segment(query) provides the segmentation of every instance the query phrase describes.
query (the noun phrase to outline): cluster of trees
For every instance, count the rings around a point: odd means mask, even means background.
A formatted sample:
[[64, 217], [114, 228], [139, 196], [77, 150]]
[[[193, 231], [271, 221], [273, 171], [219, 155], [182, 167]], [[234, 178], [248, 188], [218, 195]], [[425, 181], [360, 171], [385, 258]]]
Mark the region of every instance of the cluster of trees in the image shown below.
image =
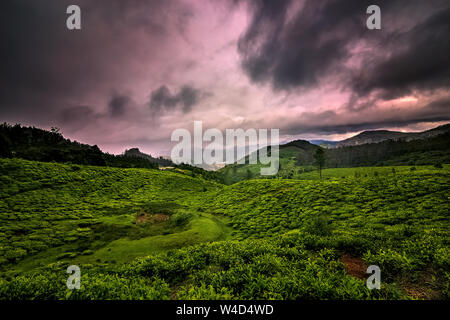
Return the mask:
[[69, 163], [85, 165], [106, 166], [126, 168], [141, 168], [158, 169], [158, 163], [149, 159], [141, 157], [136, 157], [129, 155], [114, 155], [102, 152], [97, 145], [92, 146], [67, 139], [63, 137], [58, 128], [53, 128], [49, 131], [33, 127], [24, 127], [19, 124], [13, 125], [5, 123], [0, 125], [0, 157], [5, 158], [19, 158], [36, 161], [49, 162]]
[[409, 141], [399, 140], [388, 140], [378, 143], [366, 144], [355, 146], [344, 147], [333, 149], [326, 149], [325, 153], [327, 161], [327, 167], [344, 167], [367, 166], [400, 165], [432, 165], [446, 163], [450, 163], [450, 132], [447, 132], [434, 137]]
[[125, 151], [123, 155], [115, 155], [102, 152], [97, 145], [92, 146], [67, 139], [63, 137], [58, 128], [53, 128], [49, 131], [33, 127], [24, 127], [19, 124], [13, 125], [4, 123], [0, 125], [0, 158], [20, 158], [33, 161], [68, 163], [84, 165], [104, 166], [124, 168], [137, 168], [158, 169], [159, 166], [171, 166], [183, 170], [188, 170], [192, 176], [202, 176], [208, 180], [221, 180], [220, 174], [187, 164], [176, 165], [171, 161], [162, 157], [156, 158], [141, 152], [136, 147]]
[[259, 176], [259, 168], [255, 169], [255, 165], [248, 164], [248, 160], [245, 164], [231, 164], [218, 171], [223, 175], [222, 181], [226, 184], [231, 184], [239, 181], [260, 178], [268, 179], [272, 178], [295, 179], [300, 175], [314, 170], [318, 172], [318, 176], [322, 176], [322, 170], [328, 168], [346, 168], [363, 167], [433, 165], [437, 168], [442, 168], [442, 164], [450, 163], [450, 127], [443, 126], [441, 134], [427, 138], [407, 141], [403, 139], [387, 140], [377, 143], [370, 143], [354, 146], [347, 146], [330, 149], [323, 148], [303, 140], [296, 140], [280, 146], [280, 164], [278, 173], [274, 176]]
[[23, 127], [19, 124], [11, 125], [4, 123], [0, 125], [0, 157], [7, 158], [21, 158], [31, 160], [46, 162], [68, 162], [78, 164], [93, 165], [102, 166], [106, 165], [103, 152], [96, 145], [92, 146], [69, 140], [64, 138], [57, 127], [48, 131], [33, 127]]
[[223, 180], [223, 175], [221, 172], [215, 171], [208, 171], [202, 168], [190, 165], [191, 164], [182, 163], [177, 165], [174, 164], [173, 166], [179, 169], [183, 170], [187, 170], [193, 177], [200, 176], [207, 180], [212, 180], [220, 182], [224, 181]]
[[336, 168], [370, 166], [405, 165], [434, 165], [441, 168], [443, 163], [450, 163], [450, 132], [448, 131], [442, 134], [425, 139], [421, 139], [409, 141], [403, 140], [387, 140], [382, 142], [328, 149], [324, 149], [314, 145], [308, 145], [309, 142], [297, 140], [281, 147], [285, 148], [294, 146], [298, 148], [298, 153], [296, 159], [296, 165], [301, 166], [306, 166], [315, 165], [320, 174], [323, 168]]
[[174, 164], [171, 160], [163, 158], [161, 156], [157, 158], [151, 156], [151, 155], [143, 153], [137, 148], [132, 148], [124, 151], [124, 156], [128, 158], [130, 157], [143, 159], [160, 166], [174, 166]]
[[106, 153], [103, 155], [107, 166], [113, 167], [126, 168], [137, 168], [158, 169], [159, 166], [158, 163], [150, 161], [147, 159], [138, 157], [122, 155], [114, 155]]

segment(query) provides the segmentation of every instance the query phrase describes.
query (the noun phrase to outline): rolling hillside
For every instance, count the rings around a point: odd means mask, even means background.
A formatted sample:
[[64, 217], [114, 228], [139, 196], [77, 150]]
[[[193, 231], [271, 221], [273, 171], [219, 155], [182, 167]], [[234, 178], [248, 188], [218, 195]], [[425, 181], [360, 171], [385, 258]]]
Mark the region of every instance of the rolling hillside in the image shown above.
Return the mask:
[[[215, 183], [206, 181], [200, 178], [195, 179], [183, 174], [156, 170], [140, 169], [123, 169], [35, 162], [16, 159], [0, 159], [0, 182], [1, 186], [0, 203], [1, 236], [0, 261], [1, 265], [23, 263], [24, 269], [38, 266], [42, 263], [67, 257], [94, 262], [98, 258], [124, 262], [138, 256], [163, 249], [179, 247], [203, 241], [224, 238], [227, 230], [219, 219], [196, 212], [202, 206], [204, 194], [220, 187]], [[26, 260], [30, 255], [34, 255], [32, 259]], [[88, 260], [85, 255], [92, 256]], [[154, 224], [146, 222], [159, 222]]]
[[[450, 132], [448, 131], [442, 134], [428, 138], [405, 141], [401, 140], [397, 141], [391, 140], [361, 145], [328, 149], [324, 149], [326, 161], [325, 166], [329, 168], [343, 168], [369, 166], [385, 166], [394, 165], [398, 166], [407, 165], [437, 165], [450, 163]], [[314, 163], [314, 152], [320, 147], [303, 140], [298, 140], [280, 146], [279, 152], [280, 162], [280, 168], [276, 177], [272, 176], [260, 176], [260, 164], [236, 164], [228, 165], [218, 171], [223, 177], [223, 181], [227, 184], [230, 184], [247, 179], [262, 178], [272, 178], [301, 179], [304, 173], [316, 170]]]
[[[0, 299], [345, 299], [441, 299], [449, 297], [449, 233], [448, 204], [449, 168], [418, 167], [414, 169], [397, 167], [348, 169], [328, 169], [329, 180], [320, 181], [309, 176], [302, 180], [251, 180], [228, 186], [178, 173], [144, 169], [125, 169], [37, 162], [17, 159], [0, 159], [1, 202]], [[376, 264], [383, 269], [383, 285], [381, 290], [369, 291], [359, 270], [350, 269], [349, 261], [356, 262], [364, 275], [365, 265]], [[82, 270], [82, 289], [73, 291], [66, 289], [67, 265], [78, 264]]]

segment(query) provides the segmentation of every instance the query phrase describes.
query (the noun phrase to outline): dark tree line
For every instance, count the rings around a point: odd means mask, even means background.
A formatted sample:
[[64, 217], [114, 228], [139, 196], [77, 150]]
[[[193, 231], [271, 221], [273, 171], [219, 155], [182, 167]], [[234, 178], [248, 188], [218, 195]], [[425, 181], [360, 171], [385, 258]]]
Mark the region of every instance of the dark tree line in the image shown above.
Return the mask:
[[[193, 176], [200, 175], [207, 179], [222, 181], [223, 177], [220, 172], [207, 171], [203, 169], [186, 164], [175, 165], [170, 160], [152, 157], [133, 149], [122, 155], [112, 155], [101, 151], [96, 145], [92, 146], [64, 138], [57, 128], [48, 131], [33, 127], [24, 127], [18, 124], [12, 125], [5, 123], [0, 125], [0, 157], [13, 157], [46, 162], [52, 161], [85, 165], [108, 166], [126, 168], [143, 168], [156, 169], [159, 165], [166, 166], [171, 166], [190, 171]], [[296, 165], [305, 167], [315, 165], [321, 168], [396, 165], [437, 165], [450, 162], [450, 132], [446, 132], [440, 135], [425, 139], [409, 141], [397, 140], [389, 140], [376, 143], [330, 149], [323, 149], [306, 141], [299, 140], [291, 142], [279, 148], [297, 148]], [[316, 150], [323, 150], [323, 155], [318, 155]]]
[[0, 157], [14, 158], [21, 158], [35, 161], [69, 163], [84, 165], [107, 166], [128, 168], [132, 167], [147, 168], [158, 168], [158, 164], [142, 158], [119, 155], [112, 155], [101, 151], [97, 145], [92, 146], [68, 139], [64, 138], [57, 128], [53, 128], [49, 131], [33, 127], [24, 127], [18, 124], [14, 125], [4, 123], [0, 125]]
[[102, 166], [106, 165], [103, 152], [96, 145], [92, 146], [84, 144], [64, 138], [57, 128], [52, 128], [52, 130], [48, 131], [33, 127], [23, 127], [19, 124], [11, 125], [5, 123], [0, 125], [0, 157], [13, 157], [31, 160], [47, 162], [53, 161], [58, 162], [68, 162], [77, 164]]
[[319, 166], [317, 157], [322, 158], [322, 155], [317, 154], [318, 150], [323, 150], [323, 155], [324, 159], [320, 160], [322, 168], [356, 167], [361, 166], [413, 165], [433, 165], [437, 164], [450, 163], [450, 131], [430, 138], [409, 141], [401, 140], [388, 140], [377, 143], [366, 144], [355, 146], [350, 146], [331, 149], [324, 149], [318, 146], [310, 144], [305, 141], [297, 141], [281, 146], [281, 148], [285, 148], [295, 146], [297, 149], [296, 165], [301, 166]]
[[400, 140], [388, 140], [383, 142], [325, 150], [327, 161], [326, 167], [343, 167], [366, 166], [401, 165], [433, 165], [439, 163], [450, 163], [450, 132], [445, 133], [431, 138], [408, 141]]
[[115, 155], [107, 153], [103, 153], [96, 145], [92, 146], [68, 139], [64, 138], [57, 128], [53, 128], [49, 131], [33, 127], [24, 127], [18, 124], [14, 125], [4, 123], [0, 125], [0, 157], [7, 158], [19, 158], [36, 161], [68, 163], [84, 165], [107, 166], [125, 168], [140, 168], [157, 169], [161, 166], [169, 166], [184, 170], [189, 170], [191, 176], [201, 176], [206, 179], [211, 180], [221, 181], [221, 177], [219, 173], [202, 169], [188, 164], [182, 164], [176, 165], [171, 161], [162, 157], [156, 158], [140, 152], [139, 149], [135, 148], [128, 150], [122, 155]]

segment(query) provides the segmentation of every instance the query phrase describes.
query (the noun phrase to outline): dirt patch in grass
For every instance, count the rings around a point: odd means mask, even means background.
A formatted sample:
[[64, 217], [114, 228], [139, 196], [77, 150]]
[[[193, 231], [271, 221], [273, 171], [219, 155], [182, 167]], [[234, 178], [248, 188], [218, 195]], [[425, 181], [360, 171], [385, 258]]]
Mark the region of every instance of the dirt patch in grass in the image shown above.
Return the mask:
[[347, 273], [352, 276], [361, 279], [365, 279], [367, 278], [366, 269], [367, 271], [367, 266], [364, 261], [360, 258], [351, 256], [352, 255], [345, 254], [341, 256], [341, 261], [344, 265]]
[[440, 292], [444, 288], [440, 288], [440, 284], [443, 284], [443, 279], [439, 279], [439, 275], [431, 267], [426, 270], [421, 272], [417, 278], [413, 279], [403, 279], [402, 286], [406, 294], [416, 299], [427, 300], [436, 300], [443, 299]]
[[169, 216], [164, 214], [157, 213], [153, 214], [143, 213], [141, 213], [136, 216], [136, 223], [138, 224], [153, 223], [157, 223], [167, 221], [169, 218]]
[[426, 300], [431, 299], [428, 292], [423, 288], [421, 288], [409, 285], [404, 285], [403, 287], [407, 295], [412, 297], [416, 299], [424, 299]]

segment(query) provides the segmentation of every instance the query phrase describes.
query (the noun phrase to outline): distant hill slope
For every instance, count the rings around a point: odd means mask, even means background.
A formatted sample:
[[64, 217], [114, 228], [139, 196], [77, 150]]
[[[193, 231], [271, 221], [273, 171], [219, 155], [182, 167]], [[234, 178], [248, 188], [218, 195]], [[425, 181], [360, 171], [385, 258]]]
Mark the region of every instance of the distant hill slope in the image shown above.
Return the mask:
[[446, 124], [426, 131], [420, 132], [412, 132], [408, 133], [395, 131], [383, 130], [365, 131], [357, 135], [347, 139], [340, 141], [334, 145], [336, 147], [353, 146], [364, 144], [381, 142], [387, 140], [400, 140], [410, 141], [418, 139], [423, 139], [428, 138], [442, 134], [446, 132], [450, 131], [450, 124]]
[[375, 130], [365, 131], [358, 134], [347, 139], [339, 141], [322, 140], [322, 139], [309, 140], [310, 144], [318, 145], [324, 148], [337, 148], [347, 146], [354, 146], [363, 144], [376, 143], [381, 142], [387, 140], [400, 140], [410, 141], [418, 139], [423, 139], [439, 135], [444, 133], [450, 131], [450, 124], [445, 124], [432, 129], [421, 132], [403, 132], [384, 130]]
[[336, 145], [341, 141], [336, 141], [324, 140], [318, 139], [320, 140], [309, 140], [310, 143], [316, 145], [320, 146], [324, 148], [332, 148], [336, 147]]
[[115, 155], [102, 152], [96, 145], [92, 146], [67, 139], [56, 128], [49, 131], [33, 127], [25, 127], [18, 124], [13, 126], [5, 123], [0, 125], [0, 158], [18, 158], [37, 161], [67, 163], [85, 165], [104, 166], [124, 168], [137, 168], [158, 169], [159, 166], [167, 167], [168, 166], [176, 168], [177, 172], [192, 176], [201, 176], [205, 179], [210, 180], [219, 180], [218, 175], [214, 172], [210, 172], [203, 169], [185, 164], [175, 165], [171, 160], [160, 158], [155, 158], [147, 154], [140, 152], [138, 148], [127, 149], [123, 155]]
[[[326, 167], [331, 168], [359, 167], [364, 166], [409, 165], [429, 165], [450, 163], [450, 132], [445, 130], [445, 133], [427, 138], [421, 139], [415, 139], [410, 141], [400, 140], [387, 140], [377, 143], [370, 143], [353, 146], [344, 146], [339, 148], [325, 149], [326, 163]], [[228, 165], [218, 171], [222, 174], [224, 183], [231, 184], [240, 181], [255, 178], [283, 178], [294, 179], [299, 178], [303, 173], [315, 170], [314, 163], [314, 153], [316, 149], [320, 147], [303, 140], [296, 140], [281, 146], [279, 151], [280, 163], [279, 173], [275, 176], [260, 176], [260, 171], [261, 165], [243, 164], [236, 164]]]
[[97, 145], [92, 146], [67, 139], [55, 128], [49, 131], [33, 127], [25, 127], [18, 124], [13, 126], [5, 123], [0, 125], [0, 157], [9, 158], [13, 157], [46, 162], [74, 163], [75, 164], [118, 167], [127, 168], [133, 167], [140, 168], [157, 168], [160, 163], [166, 165], [171, 162], [153, 158], [145, 154], [146, 157], [137, 157], [130, 154], [118, 155], [114, 155], [102, 152]]

